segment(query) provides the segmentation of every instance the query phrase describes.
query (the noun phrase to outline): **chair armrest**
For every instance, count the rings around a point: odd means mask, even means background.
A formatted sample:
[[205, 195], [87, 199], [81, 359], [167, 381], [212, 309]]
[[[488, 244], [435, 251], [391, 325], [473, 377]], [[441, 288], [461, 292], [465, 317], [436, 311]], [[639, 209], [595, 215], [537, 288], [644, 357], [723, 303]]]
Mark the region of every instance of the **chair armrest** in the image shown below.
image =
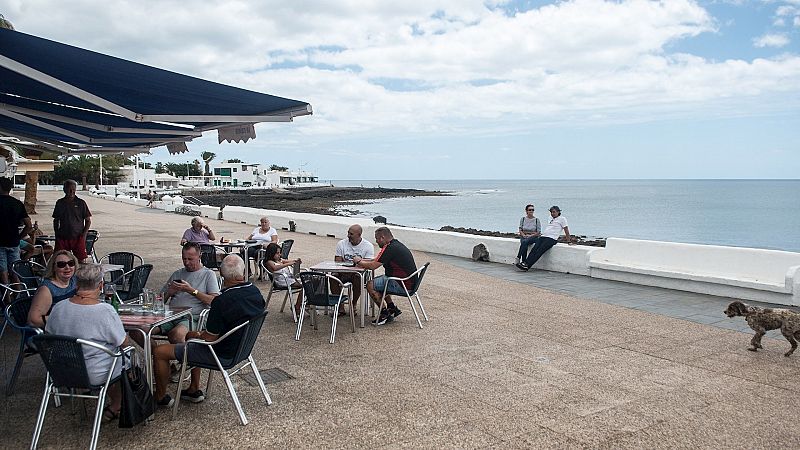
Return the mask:
[[246, 321], [241, 324], [235, 327], [220, 337], [213, 341], [207, 341], [200, 339], [191, 339], [186, 341], [186, 344], [192, 343], [209, 346], [216, 344], [220, 342], [238, 330], [247, 325], [250, 321]]
[[118, 347], [116, 351], [110, 350], [104, 346], [96, 343], [92, 341], [81, 339], [76, 340], [79, 344], [89, 346], [102, 351], [110, 356], [114, 357], [118, 357], [122, 356], [122, 352], [126, 350], [123, 349], [121, 352]]
[[109, 283], [118, 284], [119, 281], [124, 281], [124, 279], [132, 273], [133, 273], [135, 269], [132, 269], [131, 271], [125, 272], [120, 276], [116, 279], [113, 280]]
[[404, 278], [396, 277], [387, 277], [387, 281], [390, 280], [402, 281], [406, 281], [417, 275], [424, 269], [425, 269], [425, 266], [419, 267], [416, 271]]

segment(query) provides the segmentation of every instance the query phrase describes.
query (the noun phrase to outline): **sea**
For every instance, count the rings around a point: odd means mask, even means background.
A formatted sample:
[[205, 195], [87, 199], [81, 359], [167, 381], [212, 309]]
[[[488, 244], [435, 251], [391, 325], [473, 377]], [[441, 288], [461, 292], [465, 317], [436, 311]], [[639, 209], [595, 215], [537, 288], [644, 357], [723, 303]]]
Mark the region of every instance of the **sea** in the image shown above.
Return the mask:
[[596, 238], [614, 237], [782, 250], [800, 253], [800, 180], [368, 180], [330, 180], [333, 185], [396, 188], [409, 188], [447, 192], [452, 195], [440, 197], [407, 197], [341, 204], [341, 208], [360, 211], [358, 216], [371, 217], [382, 215], [392, 224], [433, 229], [449, 226], [501, 232], [516, 232], [526, 204], [535, 204], [536, 216], [545, 222], [550, 219], [548, 208], [554, 205], [559, 206], [572, 234]]

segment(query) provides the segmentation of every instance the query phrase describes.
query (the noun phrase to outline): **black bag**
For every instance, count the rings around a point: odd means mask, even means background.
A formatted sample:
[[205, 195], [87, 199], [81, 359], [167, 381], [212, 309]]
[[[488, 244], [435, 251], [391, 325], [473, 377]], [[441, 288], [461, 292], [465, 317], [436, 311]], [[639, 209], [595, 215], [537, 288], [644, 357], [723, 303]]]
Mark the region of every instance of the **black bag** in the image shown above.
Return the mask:
[[[121, 385], [122, 397], [121, 407], [119, 419], [119, 428], [130, 428], [144, 421], [155, 413], [155, 402], [144, 371], [140, 366], [132, 364], [130, 368], [123, 367], [120, 380]], [[123, 355], [122, 361], [126, 360]]]

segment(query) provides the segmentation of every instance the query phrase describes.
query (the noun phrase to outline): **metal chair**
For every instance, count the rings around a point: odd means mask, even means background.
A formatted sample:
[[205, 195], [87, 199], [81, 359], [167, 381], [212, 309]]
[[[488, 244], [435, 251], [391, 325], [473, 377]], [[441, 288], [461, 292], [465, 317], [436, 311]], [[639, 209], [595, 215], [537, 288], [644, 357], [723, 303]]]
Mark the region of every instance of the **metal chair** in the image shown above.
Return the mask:
[[289, 239], [282, 241], [281, 248], [281, 258], [284, 259], [288, 259], [290, 251], [292, 247], [294, 240], [290, 239]]
[[[123, 352], [131, 352], [134, 347], [129, 347], [121, 351], [111, 351], [104, 346], [91, 341], [66, 336], [42, 334], [33, 338], [34, 345], [38, 348], [47, 371], [44, 393], [41, 402], [31, 444], [31, 449], [37, 448], [49, 402], [51, 395], [57, 402], [60, 397], [68, 397], [86, 399], [96, 399], [97, 403], [93, 425], [90, 449], [94, 450], [97, 446], [106, 394], [109, 386], [120, 377], [112, 377], [116, 367], [120, 362]], [[100, 385], [92, 385], [86, 367], [83, 346], [88, 346], [103, 352], [113, 359], [104, 383]], [[97, 392], [96, 396], [91, 392]]]
[[12, 263], [12, 272], [18, 277], [20, 282], [25, 284], [28, 289], [37, 289], [41, 284], [41, 279], [40, 275], [37, 275], [37, 272], [42, 275], [46, 272], [46, 268], [40, 264], [32, 261], [26, 261], [20, 260]]
[[[279, 312], [283, 313], [288, 300], [293, 297], [294, 293], [298, 293], [298, 295], [302, 295], [302, 289], [297, 290], [291, 287], [291, 284], [285, 275], [281, 273], [275, 273], [269, 270], [265, 263], [265, 259], [262, 259], [259, 264], [262, 273], [266, 272], [270, 283], [270, 289], [266, 298], [266, 303], [268, 307], [273, 292], [282, 291], [286, 292]], [[293, 306], [290, 307], [292, 313], [294, 322], [297, 323], [297, 315]], [[285, 286], [277, 284], [277, 279], [284, 279]]]
[[[317, 330], [317, 312], [318, 308], [324, 308], [327, 310], [333, 306], [331, 334], [329, 342], [334, 344], [337, 323], [339, 306], [345, 301], [349, 304], [351, 324], [353, 333], [356, 331], [353, 304], [347, 299], [352, 298], [352, 283], [344, 283], [333, 275], [319, 272], [308, 271], [300, 273], [300, 278], [303, 289], [303, 299], [301, 305], [300, 312], [304, 311], [306, 306], [311, 306], [312, 312], [311, 318], [313, 327]], [[299, 341], [304, 319], [302, 312], [297, 319], [297, 326], [295, 340]], [[338, 294], [331, 294], [330, 283], [333, 282], [337, 283], [342, 287]], [[346, 287], [349, 295], [343, 295]]]
[[[20, 298], [31, 296], [35, 293], [35, 289], [28, 289], [24, 283], [9, 283], [8, 285], [0, 283], [0, 307], [4, 312], [6, 307], [18, 298]], [[1, 340], [9, 323], [9, 322], [6, 318], [5, 314], [2, 314], [3, 326], [0, 330], [0, 338]]]
[[227, 254], [224, 250], [214, 245], [208, 244], [200, 244], [200, 255], [203, 266], [216, 272], [218, 284], [222, 288], [222, 281], [219, 275], [220, 262], [217, 257], [217, 252], [221, 252]]
[[112, 284], [126, 286], [128, 289], [117, 290], [117, 295], [120, 301], [124, 303], [138, 300], [139, 295], [143, 292], [150, 274], [153, 268], [152, 264], [142, 264], [125, 273], [120, 277], [111, 281]]
[[[182, 362], [180, 379], [185, 380], [186, 370], [193, 367], [209, 369], [209, 372], [205, 395], [209, 396], [213, 371], [220, 371], [239, 416], [240, 424], [247, 425], [248, 421], [244, 413], [230, 377], [250, 366], [258, 383], [267, 405], [271, 405], [272, 401], [251, 354], [263, 324], [267, 312], [265, 311], [232, 329], [214, 341], [209, 342], [197, 339], [187, 340]], [[214, 350], [214, 345], [219, 343], [226, 339], [239, 340], [238, 348], [233, 358], [229, 359], [219, 357]], [[213, 357], [215, 364], [197, 363], [191, 361], [191, 355], [192, 350], [196, 351], [204, 345]], [[182, 383], [178, 383], [173, 410], [173, 418], [176, 417], [180, 400]]]
[[29, 345], [31, 338], [37, 334], [42, 333], [42, 330], [27, 325], [28, 315], [31, 307], [33, 296], [24, 296], [16, 300], [5, 308], [5, 313], [6, 323], [20, 332], [20, 341], [17, 359], [12, 373], [8, 380], [5, 391], [6, 396], [11, 396], [23, 362], [26, 357], [36, 354], [36, 349]]
[[87, 235], [85, 241], [86, 247], [86, 251], [87, 255], [91, 256], [93, 262], [98, 264], [98, 259], [94, 250], [94, 246], [97, 240], [99, 240], [99, 232], [96, 230], [88, 230]]
[[[112, 280], [120, 279], [123, 274], [130, 271], [138, 265], [144, 264], [143, 258], [135, 253], [122, 251], [120, 252], [112, 252], [100, 258], [99, 263], [105, 263], [117, 265], [122, 265], [123, 269], [119, 270], [115, 270], [107, 272]], [[126, 290], [126, 286], [117, 286], [118, 289]], [[135, 263], [138, 258], [138, 264]]]
[[[385, 284], [381, 302], [380, 309], [385, 308], [385, 299], [390, 280], [398, 281], [405, 291], [405, 295], [408, 299], [417, 321], [420, 329], [423, 328], [421, 321], [414, 304], [412, 296], [416, 298], [417, 302], [426, 322], [429, 320], [422, 303], [418, 291], [420, 285], [430, 263], [429, 262], [405, 278], [391, 277], [387, 277], [386, 284]], [[409, 280], [416, 276], [416, 281], [410, 290], [405, 285], [404, 281]]]

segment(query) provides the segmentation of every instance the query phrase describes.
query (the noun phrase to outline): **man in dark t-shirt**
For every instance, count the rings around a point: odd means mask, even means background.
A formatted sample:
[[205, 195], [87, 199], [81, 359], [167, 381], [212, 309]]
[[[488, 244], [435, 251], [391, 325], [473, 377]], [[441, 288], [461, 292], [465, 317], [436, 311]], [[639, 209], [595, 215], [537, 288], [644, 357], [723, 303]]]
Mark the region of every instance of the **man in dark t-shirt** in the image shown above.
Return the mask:
[[31, 221], [22, 202], [10, 195], [13, 185], [13, 180], [3, 177], [0, 180], [0, 283], [9, 284], [9, 275], [13, 263], [20, 259], [20, 241], [23, 237], [28, 236], [32, 229]]
[[66, 180], [63, 188], [65, 196], [56, 202], [52, 216], [56, 240], [55, 249], [57, 251], [62, 249], [71, 251], [81, 262], [85, 262], [87, 256], [85, 239], [91, 225], [91, 213], [85, 201], [76, 196], [77, 182], [73, 180]]
[[[244, 261], [237, 255], [229, 255], [223, 259], [220, 269], [223, 279], [223, 291], [212, 300], [205, 331], [192, 331], [186, 334], [186, 340], [197, 338], [207, 341], [214, 341], [237, 326], [264, 312], [266, 305], [260, 290], [244, 279]], [[166, 392], [170, 372], [168, 363], [172, 360], [183, 361], [186, 344], [158, 345], [154, 351], [154, 368], [156, 385], [155, 398], [159, 406], [172, 406], [173, 400]], [[240, 343], [243, 330], [239, 330], [221, 342], [214, 345], [214, 351], [222, 363], [233, 358]], [[191, 371], [191, 383], [189, 388], [181, 391], [181, 399], [196, 403], [204, 401], [204, 393], [199, 389], [200, 377], [200, 369], [196, 368]], [[197, 362], [216, 364], [212, 355], [206, 346], [192, 345], [188, 357], [188, 363]]]
[[[378, 326], [391, 322], [402, 313], [392, 300], [390, 294], [401, 295], [406, 295], [406, 289], [411, 289], [417, 281], [415, 276], [403, 282], [405, 287], [395, 280], [388, 280], [388, 277], [407, 278], [417, 270], [413, 256], [409, 249], [404, 244], [393, 238], [391, 230], [387, 227], [380, 227], [375, 232], [375, 239], [381, 250], [374, 260], [365, 260], [359, 257], [354, 257], [353, 260], [357, 267], [361, 267], [371, 270], [384, 266], [385, 275], [376, 277], [368, 282], [366, 287], [373, 301], [380, 307], [386, 302], [386, 307], [382, 309], [380, 315], [373, 323]], [[387, 295], [382, 299], [385, 288]]]

